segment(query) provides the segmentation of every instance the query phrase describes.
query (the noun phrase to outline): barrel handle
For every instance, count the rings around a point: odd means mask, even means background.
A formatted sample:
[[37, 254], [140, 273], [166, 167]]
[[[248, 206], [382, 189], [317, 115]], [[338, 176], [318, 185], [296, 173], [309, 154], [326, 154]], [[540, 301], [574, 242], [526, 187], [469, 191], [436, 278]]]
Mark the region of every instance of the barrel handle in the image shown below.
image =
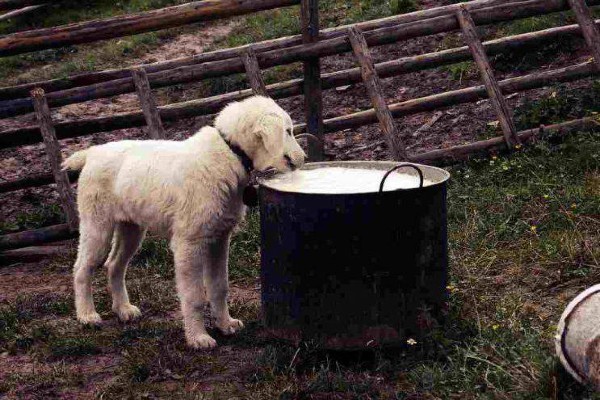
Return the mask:
[[415, 165], [407, 163], [403, 163], [405, 164], [400, 164], [387, 171], [382, 180], [380, 184], [379, 193], [383, 192], [384, 185], [386, 180], [390, 174], [403, 167], [409, 167], [415, 169], [419, 175], [420, 180], [420, 184], [419, 188], [423, 188], [424, 182], [424, 176], [422, 171]]

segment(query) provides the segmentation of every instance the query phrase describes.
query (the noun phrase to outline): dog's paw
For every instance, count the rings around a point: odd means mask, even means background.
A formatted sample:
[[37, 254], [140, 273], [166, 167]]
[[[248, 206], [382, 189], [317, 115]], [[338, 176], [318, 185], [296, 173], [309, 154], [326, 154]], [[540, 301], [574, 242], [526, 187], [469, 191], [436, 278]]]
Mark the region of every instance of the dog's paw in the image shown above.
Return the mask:
[[77, 316], [78, 321], [83, 324], [90, 325], [97, 325], [101, 324], [102, 320], [102, 319], [98, 313], [94, 311], [95, 312], [83, 313], [79, 313]]
[[113, 311], [117, 314], [119, 319], [124, 322], [131, 321], [140, 317], [141, 316], [141, 312], [138, 307], [131, 304], [125, 304], [117, 308], [113, 308]]
[[244, 325], [241, 320], [230, 318], [229, 319], [223, 322], [218, 322], [216, 323], [216, 327], [225, 335], [231, 335], [243, 329]]
[[187, 341], [187, 344], [191, 347], [195, 349], [211, 349], [216, 347], [217, 343], [210, 335], [206, 334], [199, 334], [192, 337], [188, 336], [186, 337]]

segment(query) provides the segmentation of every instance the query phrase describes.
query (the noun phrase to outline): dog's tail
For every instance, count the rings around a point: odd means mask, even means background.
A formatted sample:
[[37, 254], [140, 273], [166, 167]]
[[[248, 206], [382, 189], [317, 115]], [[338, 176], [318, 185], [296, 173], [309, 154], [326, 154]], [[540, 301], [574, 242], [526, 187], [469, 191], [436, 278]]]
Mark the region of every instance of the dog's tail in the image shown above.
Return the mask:
[[63, 161], [61, 165], [63, 170], [69, 170], [78, 171], [82, 170], [86, 162], [88, 150], [77, 151], [69, 157]]

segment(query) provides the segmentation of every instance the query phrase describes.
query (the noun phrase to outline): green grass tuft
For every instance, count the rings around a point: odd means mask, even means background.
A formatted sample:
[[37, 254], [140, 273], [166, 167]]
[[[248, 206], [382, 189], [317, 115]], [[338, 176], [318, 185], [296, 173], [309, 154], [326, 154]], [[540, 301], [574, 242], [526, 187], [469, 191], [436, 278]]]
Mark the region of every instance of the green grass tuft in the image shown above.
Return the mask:
[[236, 280], [258, 277], [260, 265], [260, 227], [259, 214], [257, 210], [252, 210], [248, 212], [243, 228], [236, 232], [232, 239], [230, 251], [229, 267], [230, 280]]
[[518, 129], [526, 129], [542, 125], [546, 125], [563, 122], [566, 120], [576, 119], [588, 116], [596, 115], [600, 110], [600, 81], [594, 81], [590, 88], [586, 88], [583, 92], [581, 89], [574, 89], [555, 88], [548, 96], [532, 101], [528, 101], [518, 108], [515, 114], [515, 119]]
[[53, 340], [50, 344], [51, 355], [56, 358], [71, 357], [80, 357], [90, 355], [95, 355], [101, 353], [101, 350], [91, 337], [68, 337], [64, 338], [60, 337]]

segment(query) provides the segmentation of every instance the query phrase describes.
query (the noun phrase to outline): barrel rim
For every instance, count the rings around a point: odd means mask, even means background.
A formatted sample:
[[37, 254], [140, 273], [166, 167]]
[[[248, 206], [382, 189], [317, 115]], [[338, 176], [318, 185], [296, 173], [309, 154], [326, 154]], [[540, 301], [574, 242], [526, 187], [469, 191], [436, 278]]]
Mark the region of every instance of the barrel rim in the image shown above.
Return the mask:
[[565, 349], [565, 344], [566, 336], [568, 333], [567, 323], [573, 312], [589, 297], [600, 292], [600, 283], [585, 290], [577, 295], [567, 306], [560, 318], [557, 328], [557, 333], [555, 337], [555, 350], [564, 368], [570, 373], [572, 377], [580, 383], [585, 383], [585, 377], [581, 375], [577, 368], [572, 361]]
[[[306, 163], [300, 170], [309, 170], [328, 167], [338, 167], [340, 166], [359, 169], [359, 167], [374, 166], [379, 168], [365, 168], [368, 169], [374, 169], [386, 171], [398, 165], [403, 164], [403, 162], [385, 161], [336, 161], [316, 162]], [[258, 178], [257, 182], [260, 188], [265, 188], [271, 191], [295, 195], [324, 196], [361, 196], [378, 194], [378, 191], [346, 193], [315, 193], [299, 191], [293, 191], [276, 188], [269, 184], [270, 177], [268, 178]], [[383, 194], [397, 193], [402, 192], [416, 192], [445, 185], [450, 178], [450, 173], [444, 169], [427, 165], [414, 163], [407, 163], [418, 167], [426, 171], [432, 171], [442, 176], [441, 179], [428, 186], [403, 189], [385, 190]]]

